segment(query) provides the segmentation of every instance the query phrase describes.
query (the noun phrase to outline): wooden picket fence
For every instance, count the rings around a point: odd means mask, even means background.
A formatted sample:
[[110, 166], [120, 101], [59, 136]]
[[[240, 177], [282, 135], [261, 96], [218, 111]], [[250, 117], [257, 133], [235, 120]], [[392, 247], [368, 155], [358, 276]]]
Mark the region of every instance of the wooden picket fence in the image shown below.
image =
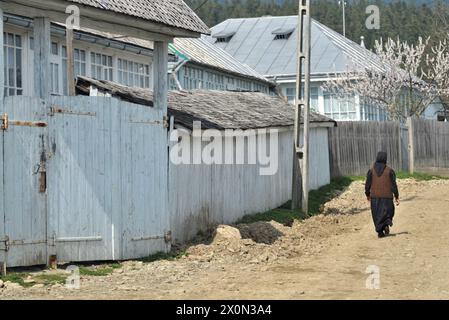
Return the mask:
[[329, 134], [329, 147], [331, 174], [333, 178], [344, 176], [359, 175], [364, 175], [372, 165], [379, 151], [387, 151], [389, 165], [397, 170], [431, 172], [436, 173], [449, 171], [449, 123], [420, 119], [409, 119], [406, 125], [396, 122], [340, 122], [337, 127], [330, 129]]

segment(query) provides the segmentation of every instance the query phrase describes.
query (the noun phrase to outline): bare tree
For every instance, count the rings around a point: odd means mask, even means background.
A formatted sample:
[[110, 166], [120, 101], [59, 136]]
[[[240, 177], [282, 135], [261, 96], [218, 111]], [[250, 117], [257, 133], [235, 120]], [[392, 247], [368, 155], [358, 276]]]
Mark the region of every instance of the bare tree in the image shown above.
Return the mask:
[[447, 41], [440, 41], [438, 45], [429, 47], [429, 39], [424, 40], [420, 37], [415, 45], [397, 40], [388, 39], [384, 44], [381, 40], [376, 42], [373, 58], [374, 63], [367, 67], [365, 63], [354, 61], [352, 66], [346, 72], [330, 76], [330, 80], [324, 85], [324, 89], [342, 96], [350, 94], [358, 95], [367, 102], [373, 104], [386, 111], [391, 120], [404, 120], [410, 116], [420, 117], [430, 104], [434, 103], [438, 98], [449, 96], [449, 49]]

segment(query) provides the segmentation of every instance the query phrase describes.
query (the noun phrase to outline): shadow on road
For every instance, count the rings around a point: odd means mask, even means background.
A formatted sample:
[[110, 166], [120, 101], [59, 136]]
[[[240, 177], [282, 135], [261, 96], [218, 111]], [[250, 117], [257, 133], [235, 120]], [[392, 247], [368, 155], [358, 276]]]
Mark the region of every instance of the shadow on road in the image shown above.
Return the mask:
[[407, 231], [403, 232], [395, 233], [391, 233], [387, 236], [385, 237], [394, 237], [404, 235], [410, 235], [411, 233]]

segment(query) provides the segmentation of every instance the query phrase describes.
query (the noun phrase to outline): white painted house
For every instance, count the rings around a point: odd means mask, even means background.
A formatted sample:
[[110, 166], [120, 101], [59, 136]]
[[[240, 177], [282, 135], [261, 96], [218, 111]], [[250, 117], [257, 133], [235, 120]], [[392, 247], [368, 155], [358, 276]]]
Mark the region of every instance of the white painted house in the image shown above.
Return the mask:
[[[266, 16], [254, 18], [229, 19], [211, 28], [212, 32], [211, 36], [203, 36], [207, 41], [225, 50], [239, 61], [251, 67], [266, 77], [276, 82], [280, 87], [282, 94], [293, 104], [296, 93], [296, 80], [297, 58], [296, 52], [297, 42], [297, 30], [298, 20], [297, 16]], [[365, 102], [358, 96], [349, 96], [345, 98], [340, 98], [322, 89], [322, 85], [328, 80], [329, 76], [333, 76], [362, 67], [362, 68], [379, 67], [378, 61], [375, 55], [370, 51], [317, 21], [313, 19], [312, 23], [311, 74], [311, 107], [318, 112], [339, 121], [387, 120], [386, 113], [373, 105]], [[435, 109], [441, 108], [436, 105], [430, 107], [425, 116], [434, 119], [438, 116]]]
[[[124, 85], [142, 88], [151, 88], [153, 84], [153, 42], [149, 40], [144, 40], [89, 28], [81, 26], [79, 30], [74, 31], [74, 75], [89, 77], [100, 80], [113, 81]], [[169, 46], [169, 89], [200, 89], [254, 91], [269, 93], [274, 88], [275, 84], [249, 67], [241, 63], [223, 50], [212, 45], [203, 39], [193, 38], [175, 38]], [[33, 19], [6, 13], [4, 17], [4, 32], [5, 40], [4, 47], [7, 66], [5, 73], [6, 84], [5, 95], [30, 95], [34, 87], [34, 58]], [[51, 23], [51, 54], [50, 59], [51, 67], [50, 86], [52, 95], [67, 95], [67, 64], [66, 33], [65, 25], [60, 23]], [[178, 83], [174, 80], [173, 74], [177, 74]]]

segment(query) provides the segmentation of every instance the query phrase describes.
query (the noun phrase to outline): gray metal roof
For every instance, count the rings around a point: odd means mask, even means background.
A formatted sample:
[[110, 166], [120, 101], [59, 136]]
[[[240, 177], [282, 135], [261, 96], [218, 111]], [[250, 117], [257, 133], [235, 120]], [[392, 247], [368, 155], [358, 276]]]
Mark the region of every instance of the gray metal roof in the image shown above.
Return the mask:
[[67, 0], [67, 1], [114, 12], [163, 24], [195, 32], [209, 34], [209, 29], [201, 20], [184, 2], [183, 0]]
[[[191, 129], [194, 121], [201, 121], [203, 129], [250, 129], [276, 127], [290, 127], [294, 125], [295, 117], [294, 107], [279, 97], [255, 92], [237, 92], [206, 90], [195, 90], [191, 91], [169, 91], [168, 98], [168, 114], [174, 117], [176, 123]], [[133, 88], [107, 81], [100, 81], [78, 76], [77, 85], [78, 94], [89, 94], [91, 85], [115, 97], [133, 103], [149, 106], [153, 106], [153, 96], [151, 90], [139, 88]], [[331, 126], [335, 126], [336, 122], [328, 117], [312, 112], [311, 117], [311, 123], [322, 123]]]
[[[212, 28], [212, 36], [205, 37], [207, 41], [225, 50], [241, 62], [246, 64], [265, 76], [295, 75], [297, 63], [296, 53], [297, 43], [297, 32], [298, 16], [283, 16], [281, 17], [270, 17], [230, 19], [223, 22]], [[343, 72], [348, 70], [356, 70], [362, 68], [382, 68], [375, 54], [315, 20], [312, 20], [312, 49], [311, 66], [312, 76]], [[217, 34], [234, 33], [229, 42], [218, 42], [213, 36]], [[275, 34], [282, 30], [294, 31], [288, 39], [275, 40]]]
[[226, 72], [230, 72], [238, 75], [255, 79], [260, 81], [269, 82], [266, 78], [256, 71], [248, 66], [240, 62], [224, 50], [214, 45], [202, 38], [175, 38], [173, 43], [170, 47], [170, 52], [174, 54], [180, 53], [188, 58], [189, 60], [200, 64], [209, 66]]
[[[248, 66], [241, 63], [224, 50], [215, 46], [202, 38], [175, 38], [174, 43], [169, 45], [169, 52], [175, 55], [180, 53], [188, 58], [188, 60], [205, 66], [220, 70], [225, 73], [230, 73], [241, 77], [245, 77], [261, 81], [274, 86], [275, 84]], [[153, 50], [153, 42], [151, 41], [100, 31], [88, 28], [80, 28], [80, 32], [91, 34], [102, 38], [112, 40], [126, 44], [129, 44], [143, 48]], [[169, 68], [172, 69], [178, 65], [169, 62]], [[60, 23], [54, 23], [54, 25], [65, 27], [65, 25]]]

